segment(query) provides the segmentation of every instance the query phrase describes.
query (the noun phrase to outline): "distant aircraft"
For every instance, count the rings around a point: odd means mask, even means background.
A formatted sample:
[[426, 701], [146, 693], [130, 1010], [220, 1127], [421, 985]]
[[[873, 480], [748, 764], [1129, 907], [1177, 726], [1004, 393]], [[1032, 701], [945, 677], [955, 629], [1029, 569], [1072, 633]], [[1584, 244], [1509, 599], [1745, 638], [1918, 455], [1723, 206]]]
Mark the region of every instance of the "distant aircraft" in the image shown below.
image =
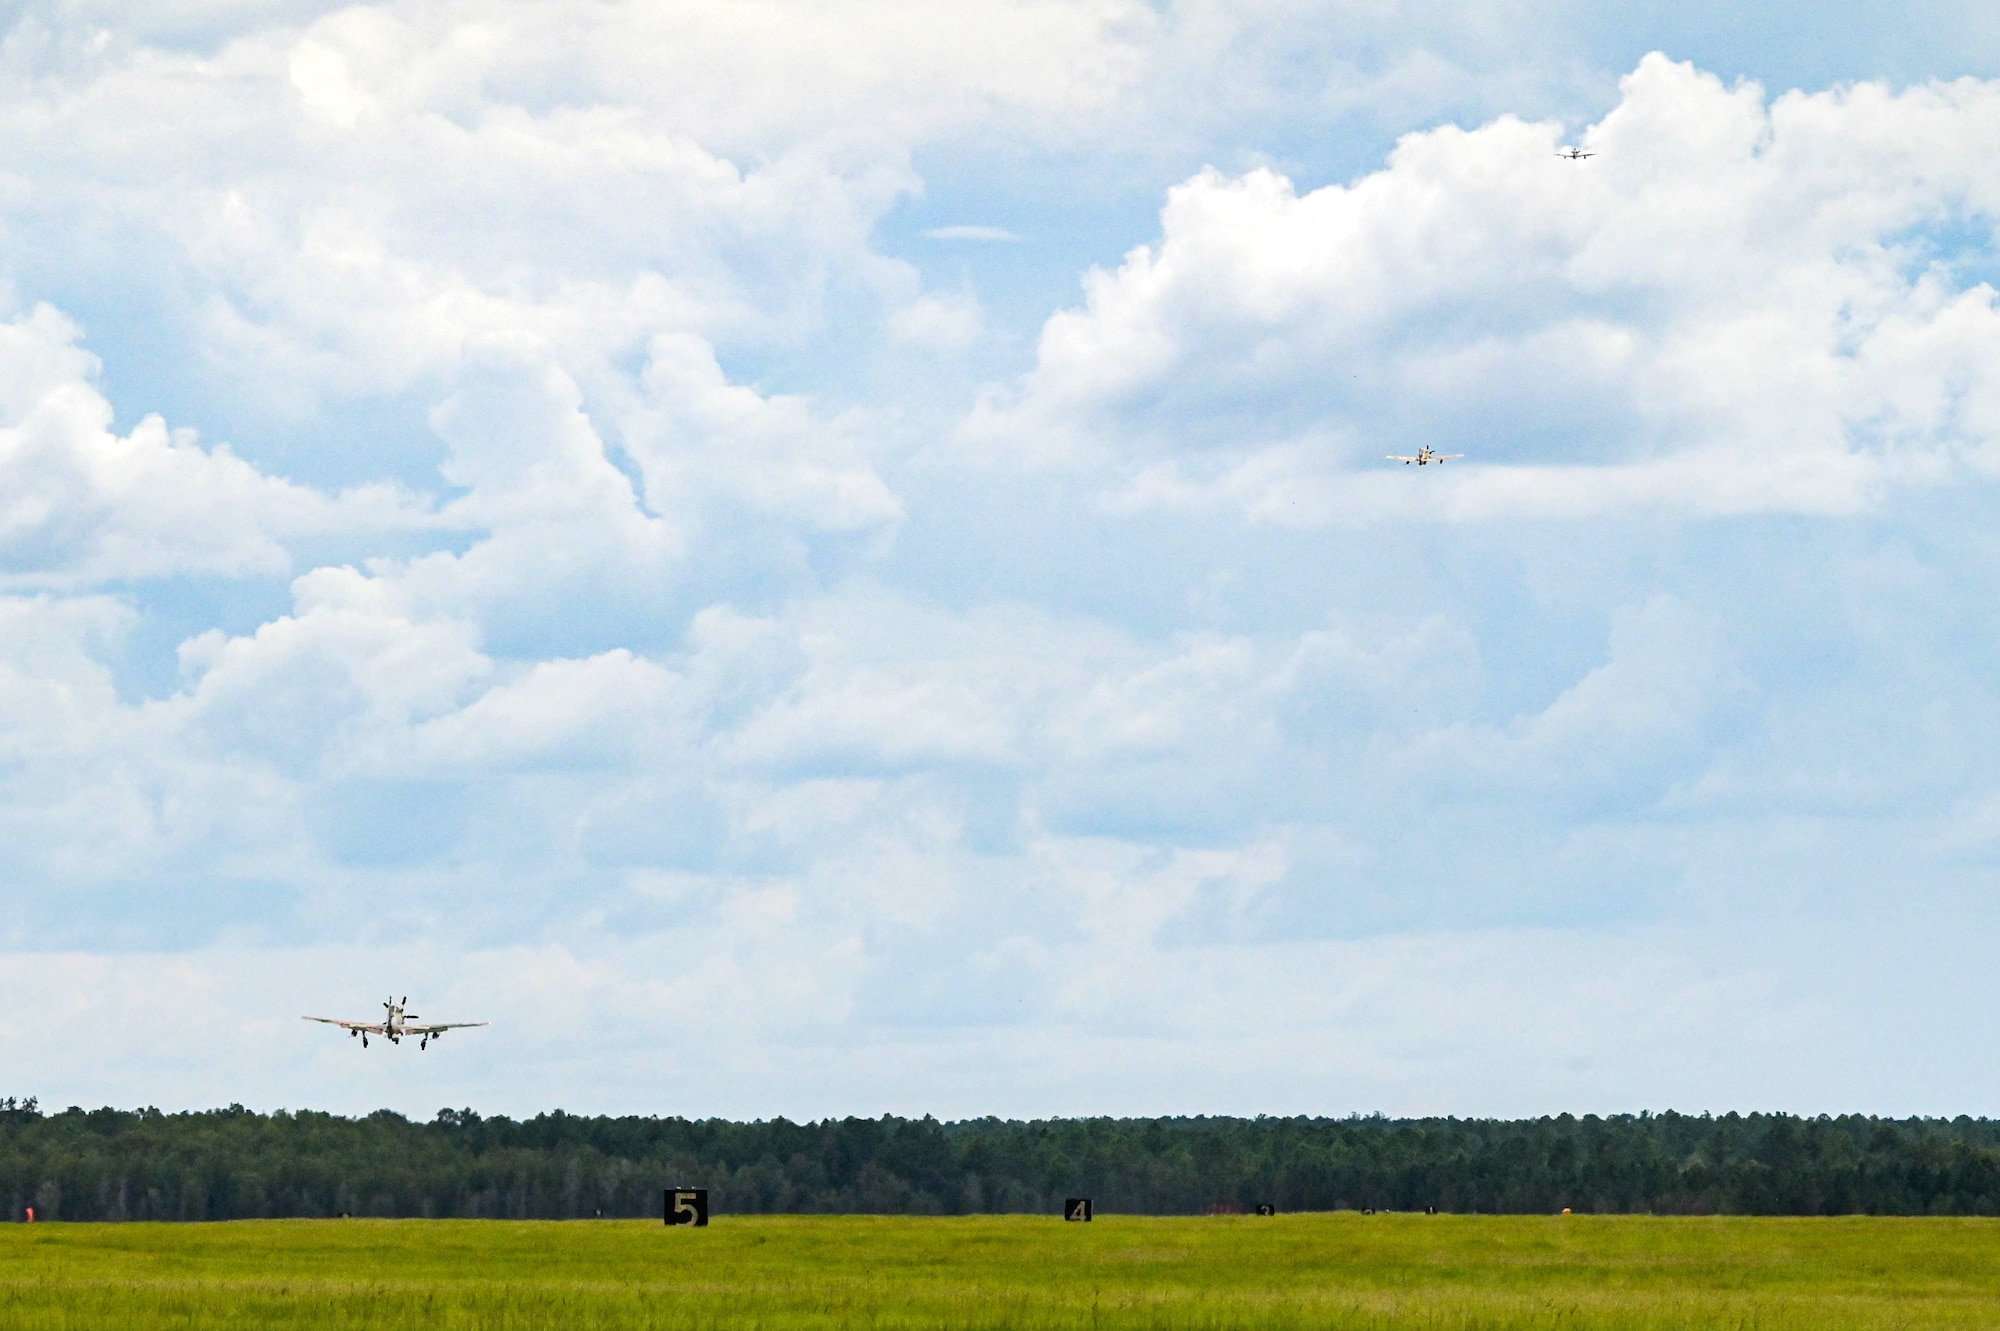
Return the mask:
[[1395, 455], [1387, 455], [1387, 460], [1400, 461], [1406, 465], [1413, 464], [1421, 466], [1433, 464], [1442, 465], [1445, 461], [1463, 458], [1463, 454], [1441, 455], [1435, 454], [1429, 444], [1421, 447], [1419, 453], [1413, 456]]
[[1560, 158], [1572, 161], [1578, 161], [1595, 156], [1594, 152], [1582, 150], [1576, 147], [1572, 147], [1559, 151], [1555, 154]]
[[363, 1047], [367, 1047], [369, 1034], [382, 1035], [394, 1044], [406, 1035], [420, 1037], [420, 1051], [426, 1048], [431, 1038], [440, 1038], [443, 1032], [452, 1029], [486, 1026], [486, 1022], [416, 1024], [417, 1014], [408, 1014], [405, 1009], [408, 1000], [406, 995], [401, 1001], [385, 1001], [386, 1017], [382, 1023], [355, 1022], [306, 1015], [303, 1019], [338, 1026], [361, 1039]]

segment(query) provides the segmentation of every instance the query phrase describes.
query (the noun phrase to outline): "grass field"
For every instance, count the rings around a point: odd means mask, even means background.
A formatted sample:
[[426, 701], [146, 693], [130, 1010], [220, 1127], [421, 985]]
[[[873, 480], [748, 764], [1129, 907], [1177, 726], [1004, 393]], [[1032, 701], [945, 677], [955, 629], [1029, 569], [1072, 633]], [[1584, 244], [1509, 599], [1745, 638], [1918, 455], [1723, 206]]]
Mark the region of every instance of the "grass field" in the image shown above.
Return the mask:
[[1198, 1219], [1103, 1217], [1086, 1226], [1048, 1218], [720, 1217], [708, 1230], [668, 1229], [656, 1222], [286, 1221], [190, 1225], [16, 1225], [0, 1227], [0, 1328], [707, 1328], [1482, 1328], [2000, 1328], [2000, 1220], [1377, 1216], [1338, 1214]]

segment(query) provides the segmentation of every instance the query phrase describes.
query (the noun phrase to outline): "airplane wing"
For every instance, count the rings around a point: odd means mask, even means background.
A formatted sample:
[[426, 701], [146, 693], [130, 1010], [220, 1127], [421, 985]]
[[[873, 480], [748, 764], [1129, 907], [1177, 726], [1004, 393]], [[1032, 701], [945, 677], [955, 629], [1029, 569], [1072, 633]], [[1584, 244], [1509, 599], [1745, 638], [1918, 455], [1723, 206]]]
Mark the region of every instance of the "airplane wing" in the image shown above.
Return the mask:
[[483, 1022], [408, 1024], [399, 1027], [399, 1034], [433, 1035], [446, 1030], [486, 1026], [491, 1023]]
[[1434, 455], [1432, 461], [1440, 463], [1447, 460], [1461, 459], [1467, 455], [1461, 454], [1454, 454], [1450, 455]]
[[348, 1030], [356, 1030], [378, 1034], [386, 1034], [385, 1027], [379, 1023], [354, 1022], [313, 1016], [305, 1016], [301, 1019], [335, 1025]]
[[1416, 457], [1397, 455], [1385, 455], [1387, 460], [1393, 460], [1408, 463], [1416, 461]]

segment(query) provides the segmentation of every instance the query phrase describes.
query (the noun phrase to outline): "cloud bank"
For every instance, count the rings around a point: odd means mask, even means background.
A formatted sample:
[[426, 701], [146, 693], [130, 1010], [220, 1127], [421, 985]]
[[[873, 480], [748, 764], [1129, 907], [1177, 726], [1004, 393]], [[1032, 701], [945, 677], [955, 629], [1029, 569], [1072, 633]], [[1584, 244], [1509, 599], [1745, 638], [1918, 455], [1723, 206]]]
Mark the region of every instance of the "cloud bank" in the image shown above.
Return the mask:
[[[178, 7], [141, 22], [75, 5], [29, 7], [0, 44], [0, 222], [9, 287], [0, 358], [0, 961], [16, 1009], [0, 1057], [43, 1100], [690, 1113], [1548, 1111], [1620, 1107], [1966, 1110], [1992, 1079], [1937, 1055], [1982, 1033], [2000, 718], [1991, 677], [1997, 87], [1974, 79], [1773, 94], [1655, 54], [1615, 72], [1588, 120], [1545, 115], [1549, 69], [1484, 70], [1444, 38], [1403, 49], [1313, 7], [1061, 6], [556, 7], [469, 3]], [[390, 989], [492, 1029], [402, 1063], [300, 1035], [299, 1012], [364, 1011]], [[1334, 180], [1248, 153], [1349, 116], [1397, 126], [1393, 145]], [[1044, 265], [1072, 263], [1061, 199], [1116, 242], [1045, 301]], [[1267, 57], [1302, 24], [1324, 96], [1284, 122], [1297, 71]], [[1046, 192], [982, 204], [961, 167], [979, 155]], [[1093, 188], [1154, 172], [1138, 221]], [[1469, 456], [1438, 473], [1384, 463], [1425, 443]]]

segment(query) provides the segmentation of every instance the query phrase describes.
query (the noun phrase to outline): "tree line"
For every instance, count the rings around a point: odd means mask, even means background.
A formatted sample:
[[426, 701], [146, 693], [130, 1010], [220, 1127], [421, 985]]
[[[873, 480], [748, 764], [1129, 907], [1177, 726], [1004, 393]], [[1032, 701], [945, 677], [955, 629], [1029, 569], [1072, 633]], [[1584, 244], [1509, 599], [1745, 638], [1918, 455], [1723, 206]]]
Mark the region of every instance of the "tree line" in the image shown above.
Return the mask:
[[1973, 1119], [1650, 1114], [1516, 1120], [1264, 1117], [1097, 1118], [1035, 1121], [852, 1118], [806, 1123], [544, 1113], [524, 1120], [446, 1109], [425, 1123], [385, 1110], [354, 1119], [313, 1111], [67, 1109], [53, 1114], [12, 1098], [0, 1100], [0, 1197], [11, 1217], [77, 1220], [196, 1220], [329, 1216], [555, 1218], [658, 1216], [666, 1187], [707, 1187], [716, 1214], [787, 1212], [941, 1214], [1056, 1211], [1065, 1196], [1092, 1196], [1100, 1213], [1187, 1214], [1272, 1203], [1282, 1211], [1363, 1208], [1497, 1213], [1606, 1212], [1777, 1214], [2000, 1214], [2000, 1122]]

